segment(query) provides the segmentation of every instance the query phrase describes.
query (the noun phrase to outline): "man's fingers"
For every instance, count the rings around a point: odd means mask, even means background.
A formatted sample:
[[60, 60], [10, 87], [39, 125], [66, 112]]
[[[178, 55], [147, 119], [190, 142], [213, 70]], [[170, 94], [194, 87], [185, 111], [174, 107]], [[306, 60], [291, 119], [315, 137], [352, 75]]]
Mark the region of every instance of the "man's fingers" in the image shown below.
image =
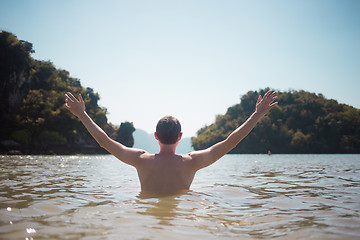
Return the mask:
[[275, 103], [270, 104], [270, 108], [272, 108], [278, 104], [278, 102], [273, 102]]
[[272, 90], [270, 90], [265, 93], [263, 98], [266, 98], [271, 94]]
[[266, 98], [267, 102], [271, 103], [272, 102], [276, 100], [277, 98], [277, 94], [276, 96], [277, 92], [276, 91], [272, 91], [270, 90], [264, 95], [264, 99], [266, 95]]
[[73, 102], [73, 101], [69, 95], [67, 94], [65, 94], [66, 99], [65, 100], [65, 101], [69, 101]]
[[78, 100], [73, 96], [71, 92], [69, 92], [67, 93], [70, 99], [74, 102], [78, 102]]
[[275, 91], [269, 96], [272, 100], [277, 98], [277, 92]]
[[260, 103], [260, 102], [262, 99], [261, 95], [260, 94], [257, 100], [257, 104]]
[[79, 98], [80, 102], [84, 102], [81, 94], [79, 93], [78, 97], [79, 95]]
[[277, 95], [273, 96], [272, 95], [271, 101], [275, 101], [278, 97]]

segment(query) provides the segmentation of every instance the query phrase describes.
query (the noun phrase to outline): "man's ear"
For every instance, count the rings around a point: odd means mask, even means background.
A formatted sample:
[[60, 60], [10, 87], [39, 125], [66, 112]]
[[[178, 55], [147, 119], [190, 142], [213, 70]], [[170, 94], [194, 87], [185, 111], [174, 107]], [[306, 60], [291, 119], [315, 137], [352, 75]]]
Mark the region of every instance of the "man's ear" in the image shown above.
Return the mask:
[[184, 133], [180, 132], [179, 131], [178, 137], [178, 141], [180, 141], [182, 137], [182, 134]]
[[157, 132], [154, 132], [155, 139], [158, 140], [159, 140], [157, 134]]

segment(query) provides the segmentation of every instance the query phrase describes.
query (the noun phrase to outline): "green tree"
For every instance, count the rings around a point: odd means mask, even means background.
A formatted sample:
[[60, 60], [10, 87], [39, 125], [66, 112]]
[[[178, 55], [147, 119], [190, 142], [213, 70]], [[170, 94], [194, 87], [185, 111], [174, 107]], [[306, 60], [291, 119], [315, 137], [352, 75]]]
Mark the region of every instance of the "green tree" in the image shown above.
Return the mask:
[[0, 34], [0, 73], [1, 79], [0, 92], [1, 96], [0, 101], [0, 122], [1, 126], [0, 135], [0, 142], [3, 140], [14, 140], [22, 145], [24, 151], [30, 148], [32, 153], [39, 153], [49, 148], [52, 152], [56, 153], [60, 146], [71, 154], [71, 147], [85, 149], [91, 147], [91, 149], [100, 149], [100, 148], [78, 119], [71, 114], [64, 106], [64, 94], [69, 91], [82, 94], [89, 114], [110, 136], [115, 136], [115, 130], [113, 126], [107, 122], [106, 109], [98, 106], [99, 94], [95, 92], [92, 88], [83, 88], [79, 79], [72, 78], [67, 70], [58, 69], [49, 61], [39, 61], [32, 58], [31, 55], [34, 51], [31, 43], [24, 41], [18, 40], [14, 34], [3, 31]]
[[133, 133], [135, 130], [134, 126], [132, 122], [126, 122], [128, 121], [121, 123], [120, 127], [119, 128], [116, 133], [117, 137], [116, 136], [116, 141], [117, 141], [124, 145], [128, 147], [133, 147], [134, 143]]
[[[301, 90], [297, 91], [279, 92], [279, 105], [272, 109], [269, 114], [262, 119], [253, 130], [231, 153], [266, 153], [269, 149], [274, 153], [360, 153], [360, 110], [344, 104], [338, 104], [336, 100], [327, 99], [321, 94], [315, 94]], [[229, 107], [225, 115], [217, 116], [214, 123], [208, 126], [203, 127], [197, 132], [197, 136], [192, 138], [193, 147], [197, 150], [206, 148], [219, 141], [227, 137], [229, 133], [235, 129], [246, 120], [249, 115], [254, 111], [256, 100], [259, 94], [263, 95], [268, 89], [262, 89], [258, 91], [250, 91], [241, 97], [240, 103], [233, 106]]]

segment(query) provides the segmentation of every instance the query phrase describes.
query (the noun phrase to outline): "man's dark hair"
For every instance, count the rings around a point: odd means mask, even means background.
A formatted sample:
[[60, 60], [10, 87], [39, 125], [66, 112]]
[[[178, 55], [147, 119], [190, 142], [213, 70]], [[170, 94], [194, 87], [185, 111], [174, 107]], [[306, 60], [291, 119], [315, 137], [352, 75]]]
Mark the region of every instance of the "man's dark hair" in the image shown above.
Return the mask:
[[179, 135], [181, 131], [181, 125], [179, 121], [179, 120], [174, 117], [170, 116], [165, 116], [159, 120], [157, 125], [156, 128], [157, 137], [162, 144], [173, 144], [177, 142]]

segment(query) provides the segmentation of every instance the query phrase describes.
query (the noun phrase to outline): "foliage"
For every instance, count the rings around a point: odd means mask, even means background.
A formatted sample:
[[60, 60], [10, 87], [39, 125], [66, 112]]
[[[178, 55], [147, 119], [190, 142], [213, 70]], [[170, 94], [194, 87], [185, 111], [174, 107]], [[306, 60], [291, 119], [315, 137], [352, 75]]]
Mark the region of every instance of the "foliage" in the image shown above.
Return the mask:
[[[232, 150], [232, 153], [266, 153], [269, 149], [274, 153], [360, 153], [360, 110], [344, 104], [340, 104], [334, 100], [325, 99], [322, 94], [316, 94], [304, 91], [289, 91], [287, 92], [279, 92], [279, 105], [272, 109], [257, 125], [253, 130], [237, 147]], [[198, 130], [197, 136], [192, 138], [193, 147], [198, 150], [206, 148], [217, 142], [224, 140], [228, 135], [248, 118], [255, 109], [255, 104], [259, 94], [263, 94], [269, 89], [263, 89], [258, 91], [250, 91], [241, 97], [241, 102], [228, 108], [226, 114], [217, 116], [215, 122]]]
[[128, 147], [132, 147], [134, 144], [134, 140], [133, 135], [132, 135], [135, 130], [135, 129], [132, 122], [126, 122], [128, 121], [121, 123], [120, 127], [119, 128], [116, 133], [116, 140], [124, 145]]
[[14, 34], [3, 31], [0, 34], [0, 75], [1, 79], [0, 92], [0, 109], [1, 113], [0, 120], [1, 127], [0, 134], [0, 141], [9, 140], [14, 140], [23, 145], [31, 145], [31, 148], [41, 150], [46, 146], [50, 148], [55, 145], [67, 146], [67, 150], [72, 146], [83, 147], [87, 147], [91, 146], [97, 148], [98, 146], [79, 120], [68, 111], [64, 106], [64, 96], [66, 92], [81, 93], [84, 99], [87, 111], [91, 118], [113, 138], [116, 130], [112, 125], [107, 122], [106, 109], [98, 106], [98, 102], [101, 96], [91, 88], [83, 88], [79, 79], [71, 77], [68, 71], [56, 68], [50, 61], [39, 61], [32, 58], [31, 55], [34, 51], [31, 43], [24, 41], [18, 40]]
[[20, 129], [22, 130], [17, 130], [11, 133], [11, 134], [10, 138], [18, 142], [18, 143], [25, 144], [29, 144], [31, 141], [31, 134], [29, 130], [25, 129]]

